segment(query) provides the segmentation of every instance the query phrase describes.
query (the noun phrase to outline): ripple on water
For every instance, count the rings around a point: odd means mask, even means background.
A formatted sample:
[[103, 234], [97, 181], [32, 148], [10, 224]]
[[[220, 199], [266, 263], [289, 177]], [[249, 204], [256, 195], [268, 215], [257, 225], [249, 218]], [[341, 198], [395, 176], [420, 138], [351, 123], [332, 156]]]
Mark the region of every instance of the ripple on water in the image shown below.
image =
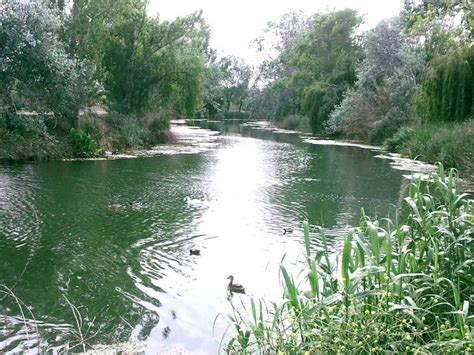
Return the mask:
[[[31, 264], [17, 290], [39, 315], [46, 333], [51, 330], [51, 338], [45, 337], [49, 347], [75, 341], [70, 332], [76, 322], [63, 298], [63, 293], [82, 312], [85, 323], [95, 321], [92, 331], [97, 332], [90, 344], [124, 344], [128, 340], [151, 354], [174, 346], [198, 353], [216, 353], [227, 324], [219, 319], [213, 334], [213, 322], [217, 314], [228, 314], [231, 310], [226, 292], [229, 273], [245, 285], [251, 297], [280, 301], [282, 296], [278, 272], [281, 259], [290, 270], [298, 270], [305, 257], [302, 221], [310, 222], [310, 240], [312, 249], [319, 250], [324, 246], [317, 225], [327, 226], [327, 244], [330, 250], [338, 250], [347, 225], [355, 223], [362, 204], [378, 213], [378, 207], [397, 202], [400, 192], [401, 173], [394, 172], [386, 161], [373, 158], [374, 152], [348, 147], [331, 147], [314, 144], [294, 144], [281, 133], [266, 136], [260, 129], [258, 136], [266, 140], [236, 136], [220, 136], [216, 132], [172, 124], [176, 142], [156, 149], [153, 157], [128, 160], [48, 163], [31, 166], [0, 167], [0, 235], [0, 248], [8, 269], [0, 275], [12, 283], [30, 256]], [[12, 302], [9, 309], [0, 309], [0, 313], [8, 315], [8, 331], [0, 341], [0, 351], [18, 349], [33, 324], [24, 329]], [[107, 206], [109, 202], [122, 204], [123, 208], [111, 211]], [[232, 299], [237, 306], [249, 296], [237, 296]], [[142, 208], [134, 209], [127, 205], [131, 201], [139, 201]], [[201, 249], [201, 255], [193, 256], [188, 253], [191, 248]], [[30, 205], [36, 209], [38, 218], [32, 216]], [[291, 228], [293, 232], [283, 234], [284, 228]], [[58, 323], [58, 331], [48, 325]], [[96, 345], [95, 350], [104, 349], [102, 345]], [[33, 249], [35, 237], [39, 241]]]
[[8, 353], [15, 354], [19, 353], [26, 354], [44, 353], [48, 348], [50, 352], [53, 349], [59, 352], [67, 351], [69, 347], [67, 344], [59, 346], [51, 347], [49, 341], [56, 343], [64, 343], [67, 336], [72, 334], [72, 329], [70, 325], [64, 324], [56, 324], [46, 323], [38, 320], [4, 315], [0, 314], [0, 327], [2, 330], [0, 333], [0, 353]]

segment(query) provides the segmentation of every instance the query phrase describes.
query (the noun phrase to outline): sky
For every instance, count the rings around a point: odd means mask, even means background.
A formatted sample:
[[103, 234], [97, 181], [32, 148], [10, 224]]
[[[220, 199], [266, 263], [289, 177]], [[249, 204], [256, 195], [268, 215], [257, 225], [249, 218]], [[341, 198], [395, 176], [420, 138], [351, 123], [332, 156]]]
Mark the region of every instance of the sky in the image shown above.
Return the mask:
[[161, 20], [173, 20], [177, 17], [184, 16], [198, 10], [203, 10], [203, 15], [211, 30], [211, 37], [210, 41], [211, 47], [216, 48], [221, 55], [232, 55], [244, 58], [247, 62], [256, 62], [255, 49], [249, 47], [250, 41], [262, 34], [267, 22], [276, 19], [287, 12], [300, 10], [308, 14], [326, 10], [350, 8], [355, 9], [364, 16], [367, 29], [373, 27], [382, 19], [394, 16], [402, 9], [402, 0], [272, 0], [149, 0], [148, 10], [151, 16], [158, 14]]

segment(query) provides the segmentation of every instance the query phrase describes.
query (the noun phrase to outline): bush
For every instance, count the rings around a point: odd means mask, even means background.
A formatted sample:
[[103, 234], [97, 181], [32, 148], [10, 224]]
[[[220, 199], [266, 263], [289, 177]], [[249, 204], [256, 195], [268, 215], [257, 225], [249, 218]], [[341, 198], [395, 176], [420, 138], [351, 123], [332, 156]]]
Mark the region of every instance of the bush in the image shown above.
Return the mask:
[[431, 163], [440, 162], [449, 168], [455, 168], [459, 170], [461, 175], [471, 178], [474, 174], [474, 119], [463, 123], [443, 124], [431, 124], [423, 125], [411, 128], [403, 128], [396, 133], [393, 138], [387, 140], [384, 145], [390, 151], [397, 152], [405, 156], [413, 158], [419, 158]]
[[299, 115], [289, 115], [282, 119], [278, 124], [279, 127], [284, 129], [301, 131], [304, 132], [311, 132], [311, 129], [309, 120], [307, 117]]
[[109, 144], [114, 148], [136, 148], [147, 147], [158, 144], [168, 142], [168, 136], [167, 131], [169, 128], [169, 116], [167, 112], [160, 112], [159, 114], [147, 114], [138, 118], [131, 116], [127, 116], [114, 113], [107, 117], [107, 125], [109, 129], [108, 135], [110, 138]]
[[80, 120], [79, 128], [83, 130], [86, 134], [90, 135], [92, 138], [98, 142], [106, 135], [106, 128], [102, 118], [90, 117], [85, 117]]
[[0, 115], [0, 127], [1, 127], [16, 135], [23, 137], [39, 137], [47, 134], [47, 130], [43, 119], [41, 116], [31, 115], [18, 115], [12, 112], [5, 112]]
[[169, 120], [165, 118], [161, 117], [157, 118], [155, 118], [150, 121], [148, 125], [148, 129], [151, 131], [163, 131], [169, 129]]
[[414, 134], [414, 130], [412, 128], [408, 127], [403, 127], [391, 138], [387, 139], [384, 143], [384, 148], [389, 151], [392, 152], [396, 152], [400, 151], [405, 144], [412, 138]]
[[68, 138], [70, 145], [72, 146], [74, 155], [80, 157], [89, 157], [94, 156], [98, 153], [99, 149], [97, 143], [91, 136], [80, 129], [71, 128]]
[[24, 137], [0, 127], [0, 160], [19, 161], [37, 161], [53, 159], [60, 159], [69, 155], [68, 147], [62, 142], [55, 139], [49, 135]]
[[474, 291], [474, 210], [472, 201], [457, 192], [453, 170], [446, 178], [441, 165], [439, 172], [432, 175], [432, 182], [428, 184], [417, 181], [410, 184], [404, 201], [407, 214], [400, 223], [388, 221], [385, 227], [362, 214], [361, 223], [346, 235], [342, 248], [335, 258], [328, 249], [324, 233], [319, 229], [323, 246], [312, 253], [308, 223], [304, 224], [306, 267], [297, 279], [292, 278], [282, 264], [281, 271], [286, 300], [282, 305], [251, 301], [251, 308], [246, 317], [241, 309], [235, 311], [230, 320], [235, 329], [235, 335], [228, 343], [226, 349], [229, 353], [289, 353], [293, 354], [338, 353], [382, 354], [387, 353], [419, 354], [436, 353], [472, 353], [474, 346], [474, 310], [470, 305]]

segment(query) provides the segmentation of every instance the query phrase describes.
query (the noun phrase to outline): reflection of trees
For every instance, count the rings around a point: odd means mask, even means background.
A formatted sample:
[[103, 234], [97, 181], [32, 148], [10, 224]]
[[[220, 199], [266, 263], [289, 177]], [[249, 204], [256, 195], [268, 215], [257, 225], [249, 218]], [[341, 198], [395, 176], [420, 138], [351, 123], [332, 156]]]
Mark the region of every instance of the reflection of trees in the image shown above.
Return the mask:
[[[130, 324], [138, 324], [145, 310], [123, 295], [147, 301], [158, 306], [159, 300], [151, 299], [136, 288], [136, 281], [129, 276], [128, 270], [141, 277], [140, 282], [148, 287], [157, 289], [146, 275], [142, 275], [141, 249], [148, 246], [138, 247], [133, 246], [139, 241], [145, 239], [152, 245], [176, 238], [176, 234], [190, 232], [182, 228], [183, 221], [190, 221], [192, 211], [186, 207], [185, 197], [194, 193], [200, 181], [189, 181], [194, 177], [202, 175], [202, 157], [198, 155], [177, 155], [148, 159], [63, 163], [47, 163], [35, 166], [34, 172], [37, 184], [26, 193], [31, 194], [41, 220], [41, 244], [21, 282], [17, 287], [17, 293], [25, 304], [32, 305], [36, 316], [45, 316], [75, 324], [71, 311], [60, 294], [64, 292], [72, 303], [79, 308], [83, 316], [90, 320], [97, 316], [93, 329], [101, 333], [93, 342], [125, 340], [129, 338], [129, 330], [116, 326], [124, 322], [118, 317], [123, 315]], [[28, 252], [11, 243], [6, 247], [1, 239], [1, 266], [0, 281], [10, 285], [20, 271]], [[142, 201], [143, 207], [140, 211], [126, 207], [118, 211], [110, 211], [106, 206], [109, 201], [125, 204], [132, 200]], [[176, 246], [175, 250], [168, 248], [167, 253], [185, 253], [188, 249]], [[0, 235], [10, 233], [0, 216], [1, 226]], [[22, 215], [21, 223], [28, 225], [32, 216]], [[11, 212], [22, 207], [16, 204]]]
[[[316, 145], [312, 145], [307, 148], [311, 155], [306, 168], [295, 173], [295, 181], [294, 188], [286, 190], [286, 200], [299, 201], [299, 204], [305, 206], [305, 211], [311, 224], [322, 225], [329, 228], [342, 227], [346, 225], [354, 225], [358, 223], [361, 207], [365, 210], [368, 215], [384, 217], [388, 215], [391, 204], [397, 203], [396, 197], [398, 196], [402, 177], [400, 173], [392, 169], [386, 162], [373, 158], [373, 152], [355, 147], [348, 147]], [[320, 181], [314, 181], [310, 179], [317, 179]]]

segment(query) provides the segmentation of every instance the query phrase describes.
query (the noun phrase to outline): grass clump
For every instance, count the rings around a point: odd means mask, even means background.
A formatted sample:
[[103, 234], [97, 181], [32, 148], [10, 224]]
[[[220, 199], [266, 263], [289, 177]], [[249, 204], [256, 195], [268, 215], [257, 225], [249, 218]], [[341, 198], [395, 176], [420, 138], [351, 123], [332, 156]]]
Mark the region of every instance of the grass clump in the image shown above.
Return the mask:
[[390, 151], [399, 153], [412, 158], [419, 158], [430, 163], [440, 162], [447, 168], [457, 168], [463, 176], [470, 177], [474, 176], [474, 119], [463, 123], [441, 124], [429, 124], [418, 126], [413, 128], [405, 127], [400, 130], [390, 139], [385, 142], [385, 147]]
[[308, 117], [300, 115], [290, 115], [283, 118], [279, 123], [278, 121], [278, 126], [283, 129], [300, 131], [303, 132], [311, 132], [310, 122]]
[[101, 144], [110, 150], [121, 149], [126, 149], [147, 148], [157, 144], [166, 143], [168, 140], [168, 134], [170, 118], [168, 112], [163, 112], [156, 114], [151, 114], [143, 115], [139, 118], [116, 114], [112, 114], [106, 119], [105, 124], [106, 128], [100, 139], [105, 141]]
[[320, 232], [324, 247], [315, 251], [310, 250], [309, 224], [304, 225], [306, 267], [296, 279], [290, 276], [285, 267], [281, 266], [286, 299], [283, 304], [267, 304], [263, 301], [251, 301], [251, 311], [246, 314], [236, 310], [231, 319], [236, 335], [227, 343], [226, 351], [230, 353], [294, 353], [303, 354], [326, 353], [411, 353], [415, 354], [438, 353], [471, 353], [474, 349], [474, 310], [471, 304], [474, 300], [474, 208], [471, 200], [457, 192], [454, 170], [446, 176], [441, 165], [438, 172], [433, 174], [429, 183], [418, 180], [410, 184], [404, 203], [404, 216], [399, 222], [387, 220], [383, 225], [378, 221], [369, 219], [363, 212], [359, 226], [351, 230], [344, 239], [342, 251], [334, 256], [326, 246], [324, 233]]

